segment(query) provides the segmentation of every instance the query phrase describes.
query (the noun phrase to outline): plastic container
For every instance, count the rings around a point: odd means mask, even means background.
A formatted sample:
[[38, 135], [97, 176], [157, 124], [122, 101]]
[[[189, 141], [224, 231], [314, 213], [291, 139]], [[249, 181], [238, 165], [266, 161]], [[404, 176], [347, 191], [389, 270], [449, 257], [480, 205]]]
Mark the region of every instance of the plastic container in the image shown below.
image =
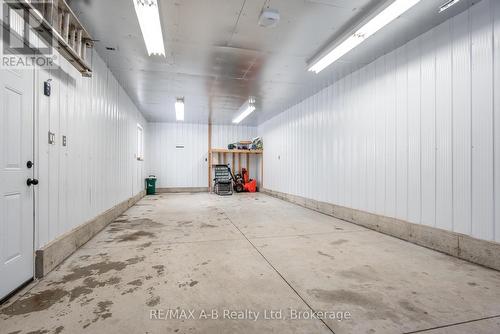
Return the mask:
[[156, 192], [156, 183], [157, 179], [155, 175], [150, 175], [149, 177], [145, 179], [146, 185], [146, 194], [149, 195], [154, 195]]

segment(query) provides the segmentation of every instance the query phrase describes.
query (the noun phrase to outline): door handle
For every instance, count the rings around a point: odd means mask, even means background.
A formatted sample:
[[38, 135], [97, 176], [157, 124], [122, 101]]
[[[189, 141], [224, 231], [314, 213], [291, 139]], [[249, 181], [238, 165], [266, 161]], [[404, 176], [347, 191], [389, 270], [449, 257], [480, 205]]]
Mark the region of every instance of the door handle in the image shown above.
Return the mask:
[[38, 185], [39, 181], [36, 179], [34, 179], [28, 178], [26, 183], [27, 183], [28, 186], [35, 185], [35, 186]]

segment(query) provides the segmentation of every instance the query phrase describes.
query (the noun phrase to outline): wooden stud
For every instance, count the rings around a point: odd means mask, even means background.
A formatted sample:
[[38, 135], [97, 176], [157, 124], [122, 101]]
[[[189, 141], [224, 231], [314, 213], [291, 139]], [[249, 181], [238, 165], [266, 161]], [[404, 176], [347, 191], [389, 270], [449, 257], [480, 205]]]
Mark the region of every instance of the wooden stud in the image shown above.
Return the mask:
[[232, 153], [232, 160], [231, 164], [232, 170], [233, 176], [235, 172], [235, 153]]
[[250, 177], [250, 154], [247, 153], [246, 156], [246, 163], [248, 176]]
[[238, 153], [238, 173], [241, 174], [241, 153]]
[[264, 158], [263, 153], [260, 157], [261, 161], [261, 177], [260, 188], [263, 189], [264, 187]]
[[212, 188], [212, 171], [213, 157], [211, 145], [212, 145], [212, 126], [210, 122], [208, 125], [208, 185], [209, 193], [211, 192]]

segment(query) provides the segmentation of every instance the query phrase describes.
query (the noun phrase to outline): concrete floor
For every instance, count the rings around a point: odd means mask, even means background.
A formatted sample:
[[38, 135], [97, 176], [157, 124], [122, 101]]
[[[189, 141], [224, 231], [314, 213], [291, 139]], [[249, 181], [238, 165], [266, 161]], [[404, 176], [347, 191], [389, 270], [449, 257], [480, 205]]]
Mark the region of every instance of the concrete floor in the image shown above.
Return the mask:
[[[249, 194], [227, 197], [204, 194], [166, 194], [144, 198], [47, 276], [0, 308], [0, 333], [265, 333], [269, 332], [284, 333], [500, 333], [500, 273], [345, 222], [294, 205], [262, 194]], [[303, 316], [310, 315], [311, 310], [330, 312], [322, 319], [290, 320], [290, 310], [299, 310]], [[248, 310], [260, 313], [257, 320], [236, 318], [248, 316], [242, 313], [224, 316], [224, 310]], [[277, 319], [264, 319], [264, 310], [269, 318], [271, 310], [283, 312], [273, 314]], [[212, 308], [218, 311], [219, 319], [209, 319]], [[328, 319], [334, 316], [350, 316], [349, 320]], [[189, 310], [193, 311], [195, 319], [189, 319]], [[207, 319], [199, 319], [204, 309]]]

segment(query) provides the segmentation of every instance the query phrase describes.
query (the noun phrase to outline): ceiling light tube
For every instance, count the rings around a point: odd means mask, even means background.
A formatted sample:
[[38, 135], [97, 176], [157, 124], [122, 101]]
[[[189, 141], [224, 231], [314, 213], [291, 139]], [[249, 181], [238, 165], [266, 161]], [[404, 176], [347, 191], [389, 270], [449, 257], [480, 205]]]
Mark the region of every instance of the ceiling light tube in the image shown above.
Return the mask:
[[239, 114], [233, 121], [234, 124], [238, 124], [256, 110], [255, 105], [255, 99], [253, 98], [249, 98], [249, 100], [244, 103], [240, 108], [239, 110]]
[[439, 13], [443, 12], [459, 2], [461, 0], [452, 0], [448, 1], [441, 6], [439, 10]]
[[157, 0], [133, 0], [135, 9], [146, 46], [149, 55], [156, 55], [165, 56], [165, 50], [161, 25]]
[[396, 0], [387, 7], [339, 44], [324, 56], [312, 63], [308, 70], [313, 72], [318, 73], [339, 59], [388, 24], [422, 0]]
[[176, 121], [184, 121], [184, 99], [182, 98], [177, 98], [177, 99], [175, 103]]

